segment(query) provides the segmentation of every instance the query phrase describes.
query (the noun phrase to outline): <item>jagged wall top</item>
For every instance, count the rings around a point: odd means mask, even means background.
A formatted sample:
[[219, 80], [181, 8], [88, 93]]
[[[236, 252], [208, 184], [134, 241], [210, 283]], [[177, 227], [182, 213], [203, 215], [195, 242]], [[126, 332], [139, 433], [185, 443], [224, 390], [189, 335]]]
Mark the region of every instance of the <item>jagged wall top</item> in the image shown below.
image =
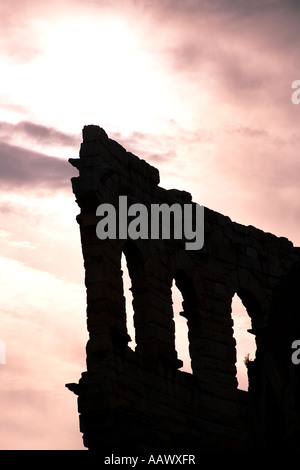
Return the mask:
[[[155, 185], [160, 183], [159, 171], [144, 160], [129, 152], [117, 142], [109, 138], [104, 129], [96, 125], [88, 125], [83, 128], [82, 134], [83, 136], [83, 142], [82, 142], [79, 155], [81, 159], [87, 159], [93, 157], [101, 157], [101, 161], [106, 157], [108, 161], [112, 164], [111, 159], [109, 159], [109, 152], [113, 155], [121, 165], [126, 165], [131, 172], [138, 172]], [[86, 162], [79, 163], [79, 161], [74, 159], [69, 159], [70, 163], [74, 166], [81, 170], [82, 166], [86, 166]]]
[[191, 202], [192, 198], [191, 194], [185, 191], [174, 189], [167, 190], [159, 186], [160, 180], [159, 170], [145, 161], [128, 151], [117, 142], [108, 137], [104, 129], [96, 125], [88, 125], [83, 128], [82, 133], [83, 137], [78, 158], [69, 158], [70, 164], [79, 170], [80, 178], [71, 178], [73, 188], [73, 192], [77, 195], [86, 191], [99, 191], [101, 186], [110, 177], [114, 178], [111, 184], [119, 194], [127, 194], [132, 196], [137, 200], [146, 202], [145, 197], [157, 198], [157, 202], [164, 201], [162, 202], [170, 201], [182, 203]]

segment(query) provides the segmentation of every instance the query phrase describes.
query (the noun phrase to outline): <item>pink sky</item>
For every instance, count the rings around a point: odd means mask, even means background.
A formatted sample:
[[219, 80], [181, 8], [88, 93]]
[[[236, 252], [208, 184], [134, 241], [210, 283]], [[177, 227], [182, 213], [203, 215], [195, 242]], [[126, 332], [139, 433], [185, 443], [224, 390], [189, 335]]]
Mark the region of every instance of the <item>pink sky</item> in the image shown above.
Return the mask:
[[[297, 1], [281, 0], [248, 1], [226, 0], [207, 1], [193, 0], [86, 1], [72, 0], [3, 0], [0, 7], [0, 72], [1, 76], [0, 105], [0, 264], [1, 305], [0, 312], [0, 340], [6, 343], [6, 364], [0, 364], [0, 449], [83, 449], [78, 424], [76, 397], [63, 387], [65, 383], [78, 381], [85, 368], [86, 331], [84, 274], [78, 227], [75, 218], [78, 211], [69, 178], [77, 175], [67, 161], [69, 157], [77, 157], [84, 125], [97, 124], [126, 148], [160, 169], [162, 187], [188, 190], [196, 202], [229, 216], [232, 220], [289, 238], [297, 246], [300, 242], [300, 229], [298, 224], [300, 192], [299, 128], [300, 105], [291, 104], [292, 82], [299, 78], [300, 8]], [[239, 361], [250, 349], [248, 335], [237, 332], [244, 346]], [[241, 386], [245, 388], [245, 368], [241, 377]], [[242, 331], [246, 329], [243, 318], [240, 314]]]

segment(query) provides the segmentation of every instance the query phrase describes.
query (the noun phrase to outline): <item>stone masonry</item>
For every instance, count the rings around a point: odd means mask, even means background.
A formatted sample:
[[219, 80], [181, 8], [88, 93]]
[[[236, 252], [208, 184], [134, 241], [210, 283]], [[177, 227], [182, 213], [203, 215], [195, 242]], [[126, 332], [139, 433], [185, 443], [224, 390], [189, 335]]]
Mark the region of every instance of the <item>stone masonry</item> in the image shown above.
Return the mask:
[[[267, 448], [271, 446], [297, 448], [300, 436], [299, 401], [299, 367], [291, 362], [293, 340], [300, 338], [299, 317], [300, 308], [299, 291], [300, 282], [299, 251], [290, 241], [250, 226], [245, 226], [232, 222], [230, 218], [205, 207], [205, 238], [203, 248], [197, 251], [185, 250], [183, 240], [100, 240], [96, 234], [96, 208], [103, 203], [118, 204], [119, 195], [126, 195], [130, 204], [138, 202], [148, 206], [153, 203], [182, 204], [193, 203], [189, 192], [160, 188], [158, 170], [129, 152], [116, 142], [110, 139], [102, 128], [91, 125], [84, 127], [80, 158], [68, 160], [79, 172], [79, 176], [72, 178], [72, 188], [81, 211], [77, 218], [80, 229], [87, 298], [87, 325], [89, 336], [87, 347], [87, 368], [77, 383], [67, 385], [78, 397], [78, 408], [84, 444], [90, 450], [104, 449], [119, 452], [132, 450], [150, 452], [178, 452], [212, 449], [230, 449]], [[240, 297], [251, 319], [257, 347], [255, 359], [248, 363], [249, 392], [238, 390], [236, 375], [236, 351], [231, 314], [231, 303], [235, 292]], [[182, 315], [187, 318], [192, 374], [181, 371], [175, 347], [171, 288], [173, 279], [183, 296]], [[122, 252], [125, 256], [132, 285], [136, 350], [129, 349], [121, 263]]]

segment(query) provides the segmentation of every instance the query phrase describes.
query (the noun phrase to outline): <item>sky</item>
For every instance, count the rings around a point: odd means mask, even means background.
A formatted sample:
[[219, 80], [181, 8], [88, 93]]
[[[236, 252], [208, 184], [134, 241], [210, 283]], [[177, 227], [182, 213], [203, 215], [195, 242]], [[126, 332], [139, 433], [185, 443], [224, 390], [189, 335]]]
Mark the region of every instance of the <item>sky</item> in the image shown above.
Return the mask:
[[[1, 0], [0, 5], [0, 282], [1, 301], [0, 316], [0, 342], [5, 345], [5, 364], [0, 363], [0, 450], [84, 449], [79, 429], [76, 396], [64, 387], [67, 382], [77, 382], [85, 369], [86, 307], [83, 266], [78, 225], [74, 217], [79, 213], [69, 179], [77, 175], [67, 158], [78, 157], [83, 125], [94, 124], [103, 127], [109, 136], [160, 170], [161, 186], [189, 191], [196, 202], [228, 216], [234, 221], [288, 238], [298, 247], [300, 243], [299, 211], [300, 139], [300, 106], [292, 102], [292, 82], [299, 79], [300, 5], [296, 0], [118, 0], [111, 1], [90, 0]], [[234, 298], [235, 334], [242, 342], [239, 364], [253, 346], [245, 331], [247, 319], [238, 300]], [[244, 364], [238, 378], [240, 388], [247, 388]], [[174, 310], [180, 310], [180, 295], [174, 293]], [[178, 347], [185, 342], [183, 332]]]

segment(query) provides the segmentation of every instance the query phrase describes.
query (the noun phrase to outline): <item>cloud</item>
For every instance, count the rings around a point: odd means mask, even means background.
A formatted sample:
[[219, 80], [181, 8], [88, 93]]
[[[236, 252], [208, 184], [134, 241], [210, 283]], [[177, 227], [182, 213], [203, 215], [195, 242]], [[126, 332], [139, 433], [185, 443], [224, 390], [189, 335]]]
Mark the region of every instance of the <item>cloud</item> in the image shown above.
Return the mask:
[[2, 138], [5, 137], [5, 140], [10, 139], [15, 139], [16, 134], [29, 138], [31, 141], [36, 142], [43, 144], [59, 144], [63, 146], [72, 146], [76, 145], [78, 140], [78, 136], [74, 135], [67, 134], [58, 130], [54, 128], [31, 122], [27, 121], [22, 121], [18, 123], [10, 123], [1, 121], [0, 124], [0, 135]]
[[183, 128], [180, 123], [175, 120], [169, 120], [165, 126], [165, 131], [159, 133], [135, 131], [125, 135], [120, 132], [112, 132], [109, 137], [118, 142], [128, 151], [137, 155], [141, 158], [154, 165], [167, 164], [178, 162], [180, 156], [179, 149], [184, 148], [189, 148], [195, 145], [199, 146], [203, 143], [211, 142], [212, 136], [209, 129], [198, 125], [190, 129]]
[[68, 162], [62, 159], [53, 157], [8, 144], [2, 141], [0, 144], [0, 159], [1, 171], [0, 175], [1, 189], [7, 191], [25, 189], [32, 191], [41, 190], [50, 191], [65, 190], [70, 191], [70, 178], [75, 175]]
[[85, 345], [87, 338], [85, 315], [85, 302], [84, 287], [61, 280], [50, 274], [39, 270], [30, 268], [19, 262], [0, 258], [1, 267], [0, 276], [0, 284], [5, 295], [2, 299], [0, 315], [1, 323], [1, 339], [6, 345], [6, 364], [0, 366], [1, 385], [0, 398], [0, 411], [2, 418], [0, 425], [1, 443], [1, 450], [12, 449], [58, 449], [83, 448], [79, 430], [76, 400], [65, 387], [65, 383], [77, 381], [85, 365]]
[[33, 192], [43, 190], [44, 192], [55, 191], [70, 191], [71, 186], [70, 178], [74, 176], [74, 170], [68, 162], [68, 154], [65, 159], [49, 155], [44, 151], [57, 149], [59, 155], [74, 149], [78, 152], [80, 136], [66, 133], [52, 127], [27, 121], [22, 121], [15, 123], [0, 121], [0, 159], [1, 171], [0, 175], [1, 191], [6, 191], [25, 190]]
[[[0, 399], [1, 421], [0, 427], [1, 439], [1, 450], [84, 450], [82, 436], [79, 430], [78, 414], [76, 410], [76, 397], [72, 398], [71, 393], [67, 390], [63, 390], [64, 386], [62, 383], [61, 390], [54, 392], [50, 392], [38, 390], [0, 390]], [[64, 416], [63, 421], [60, 417]]]
[[297, 45], [300, 39], [299, 21], [300, 11], [295, 2], [272, 1], [266, 2], [248, 2], [219, 0], [215, 2], [203, 2], [195, 1], [179, 2], [167, 1], [156, 7], [157, 19], [163, 18], [163, 28], [157, 25], [155, 37], [151, 42], [151, 47], [156, 47], [158, 52], [164, 56], [166, 69], [174, 74], [174, 82], [189, 79], [189, 93], [194, 92], [196, 102], [202, 92], [211, 95], [211, 103], [221, 103], [223, 108], [229, 106], [239, 106], [241, 112], [266, 105], [269, 107], [285, 100], [288, 104], [286, 88], [297, 72]]

